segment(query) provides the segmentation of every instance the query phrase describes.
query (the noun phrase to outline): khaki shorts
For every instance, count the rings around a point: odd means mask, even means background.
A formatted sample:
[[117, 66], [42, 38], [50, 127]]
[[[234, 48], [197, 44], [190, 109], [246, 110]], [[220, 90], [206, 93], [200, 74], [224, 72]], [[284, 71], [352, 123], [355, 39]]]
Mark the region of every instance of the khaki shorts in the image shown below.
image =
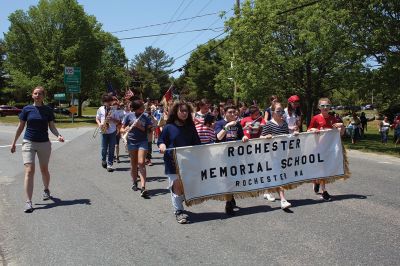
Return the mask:
[[35, 142], [28, 140], [23, 139], [22, 150], [23, 163], [28, 164], [30, 163], [35, 164], [35, 155], [37, 154], [39, 160], [39, 164], [42, 165], [48, 165], [50, 157], [51, 151], [51, 143], [50, 141], [44, 142]]

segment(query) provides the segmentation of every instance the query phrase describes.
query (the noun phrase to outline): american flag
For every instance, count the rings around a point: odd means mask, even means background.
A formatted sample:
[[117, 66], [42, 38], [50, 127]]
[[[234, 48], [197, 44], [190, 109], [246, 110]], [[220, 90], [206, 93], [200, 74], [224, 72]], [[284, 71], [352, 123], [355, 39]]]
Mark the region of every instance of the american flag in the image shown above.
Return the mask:
[[164, 107], [167, 107], [169, 102], [173, 99], [173, 93], [172, 95], [173, 86], [172, 84], [164, 95], [161, 101], [163, 103]]
[[127, 89], [129, 90], [126, 90], [124, 98], [128, 100], [135, 95], [134, 94], [131, 90], [132, 89]]

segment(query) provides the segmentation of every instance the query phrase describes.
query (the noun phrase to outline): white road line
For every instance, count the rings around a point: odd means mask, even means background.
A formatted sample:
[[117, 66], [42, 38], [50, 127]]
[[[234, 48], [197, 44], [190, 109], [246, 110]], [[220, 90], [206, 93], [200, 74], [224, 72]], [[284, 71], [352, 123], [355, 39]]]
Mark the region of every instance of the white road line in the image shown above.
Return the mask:
[[[0, 146], [0, 148], [7, 148], [12, 146], [10, 145], [4, 145]], [[62, 142], [56, 141], [50, 141], [53, 143], [60, 143]], [[20, 144], [16, 144], [16, 146], [20, 146], [23, 144], [18, 143]], [[70, 140], [66, 140], [63, 142], [70, 142]]]

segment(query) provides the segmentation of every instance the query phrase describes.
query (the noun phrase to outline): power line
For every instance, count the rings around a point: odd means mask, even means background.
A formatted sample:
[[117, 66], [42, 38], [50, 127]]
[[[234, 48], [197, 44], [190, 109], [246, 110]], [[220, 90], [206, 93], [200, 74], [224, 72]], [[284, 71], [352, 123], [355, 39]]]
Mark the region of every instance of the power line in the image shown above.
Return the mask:
[[[213, 0], [209, 0], [196, 15], [199, 15], [202, 11], [208, 7], [208, 6], [212, 1]], [[187, 28], [193, 20], [192, 18], [190, 21], [186, 23], [183, 27], [178, 30], [181, 31]], [[162, 47], [164, 47], [173, 39], [171, 38], [169, 39], [164, 43]]]
[[[201, 36], [204, 33], [202, 32], [201, 32], [192, 39], [184, 45], [179, 48], [180, 49], [175, 50], [172, 54], [172, 56], [179, 52], [181, 50], [186, 47]], [[208, 28], [212, 27], [212, 26], [220, 20], [220, 18], [217, 18], [217, 19], [213, 21], [209, 26], [208, 24]], [[234, 10], [232, 9], [230, 10], [225, 14], [228, 14]]]
[[[288, 9], [277, 13], [278, 16], [282, 15], [286, 13], [294, 11], [300, 9], [310, 6], [314, 5], [322, 1], [323, 0], [319, 0], [311, 2], [305, 4]], [[189, 61], [180, 67], [170, 71], [160, 76], [162, 77], [165, 76], [168, 76], [178, 71], [181, 71], [195, 61], [193, 58], [191, 61]], [[210, 49], [209, 51], [212, 51], [223, 44], [223, 43], [229, 39], [229, 36], [223, 40], [219, 43]], [[197, 49], [197, 47], [176, 58], [175, 59], [175, 60], [181, 58]], [[207, 41], [206, 43], [219, 37], [226, 33], [228, 31], [224, 31], [224, 32]], [[156, 79], [154, 79], [150, 80], [138, 81], [139, 83], [143, 83], [147, 82], [156, 81]]]
[[132, 31], [140, 29], [149, 28], [164, 25], [188, 20], [198, 18], [209, 16], [219, 14], [225, 11], [219, 11], [217, 12], [204, 14], [186, 18], [181, 19], [173, 21], [159, 23], [148, 25], [137, 27], [121, 30], [109, 32], [112, 33], [118, 33], [123, 32]]
[[[170, 20], [171, 21], [173, 20], [176, 14], [183, 4], [184, 4], [185, 0], [182, 0], [182, 1], [171, 17]], [[167, 26], [166, 24], [160, 32], [160, 34], [164, 31], [166, 30]], [[157, 42], [159, 38], [155, 39], [157, 40], [154, 40], [150, 46], [152, 46]]]
[[277, 15], [281, 15], [286, 13], [294, 11], [298, 9], [301, 9], [306, 7], [311, 6], [320, 2], [322, 1], [320, 0], [315, 0], [317, 1], [313, 1], [308, 3], [302, 4], [304, 5], [297, 6], [293, 8], [291, 8], [287, 10], [281, 11], [283, 12], [278, 12]]
[[177, 32], [165, 33], [148, 35], [136, 36], [129, 37], [123, 38], [118, 38], [118, 40], [123, 40], [136, 39], [153, 37], [157, 37], [162, 36], [179, 34], [186, 33], [194, 32], [207, 31], [219, 31], [225, 27], [217, 27], [215, 28], [211, 28], [197, 29], [185, 31]]

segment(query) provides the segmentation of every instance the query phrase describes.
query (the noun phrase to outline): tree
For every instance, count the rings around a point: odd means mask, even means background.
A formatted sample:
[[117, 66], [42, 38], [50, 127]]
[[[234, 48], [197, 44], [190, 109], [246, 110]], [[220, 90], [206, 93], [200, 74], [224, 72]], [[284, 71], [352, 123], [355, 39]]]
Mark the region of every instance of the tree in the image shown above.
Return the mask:
[[149, 97], [153, 99], [161, 97], [166, 91], [170, 85], [169, 74], [171, 70], [169, 68], [173, 65], [174, 59], [166, 54], [163, 50], [149, 46], [145, 48], [145, 51], [135, 56], [130, 65], [131, 71], [135, 73], [136, 75], [132, 83], [140, 84], [139, 90], [143, 93], [143, 97]]
[[221, 69], [222, 57], [221, 59], [222, 48], [219, 46], [222, 41], [213, 40], [203, 45], [198, 46], [187, 61], [187, 66], [184, 73], [186, 83], [188, 88], [190, 88], [187, 92], [186, 98], [193, 100], [205, 98], [216, 100], [221, 99], [221, 94], [218, 93], [215, 88], [216, 84], [216, 77], [219, 73]]
[[272, 94], [279, 94], [283, 99], [294, 93], [302, 96], [304, 110], [309, 121], [314, 111], [318, 98], [330, 95], [338, 86], [337, 80], [341, 80], [362, 68], [363, 57], [356, 48], [348, 29], [352, 13], [345, 9], [338, 9], [333, 2], [324, 2], [282, 13], [282, 11], [301, 5], [305, 1], [292, 1], [290, 7], [285, 0], [257, 0], [252, 2], [248, 1], [243, 5], [241, 17], [232, 19], [228, 24], [232, 30], [230, 42], [233, 48], [231, 60], [233, 61], [232, 76], [239, 85], [239, 96], [248, 101], [255, 99], [259, 102], [263, 102]]
[[127, 62], [127, 59], [125, 55], [125, 52], [117, 38], [113, 36], [109, 33], [104, 33], [104, 41], [106, 45], [105, 49], [103, 49], [98, 73], [98, 79], [101, 81], [99, 85], [100, 87], [96, 90], [98, 95], [95, 99], [101, 99], [101, 94], [105, 92], [105, 88], [111, 86], [115, 90], [118, 95], [122, 95], [124, 91], [129, 84], [129, 76], [125, 67]]
[[[80, 103], [91, 96], [94, 89], [102, 86], [96, 86], [99, 81], [97, 72], [99, 68], [106, 43], [101, 27], [94, 17], [86, 15], [82, 6], [78, 4], [76, 0], [41, 0], [37, 6], [30, 7], [27, 13], [19, 9], [8, 17], [11, 23], [9, 32], [5, 33], [5, 38], [7, 50], [7, 69], [11, 77], [11, 83], [15, 89], [28, 93], [35, 86], [40, 84], [46, 86], [49, 98], [55, 93], [64, 91], [63, 72], [65, 66], [80, 66], [82, 73], [81, 92], [78, 96]], [[81, 104], [78, 112], [81, 116]]]

